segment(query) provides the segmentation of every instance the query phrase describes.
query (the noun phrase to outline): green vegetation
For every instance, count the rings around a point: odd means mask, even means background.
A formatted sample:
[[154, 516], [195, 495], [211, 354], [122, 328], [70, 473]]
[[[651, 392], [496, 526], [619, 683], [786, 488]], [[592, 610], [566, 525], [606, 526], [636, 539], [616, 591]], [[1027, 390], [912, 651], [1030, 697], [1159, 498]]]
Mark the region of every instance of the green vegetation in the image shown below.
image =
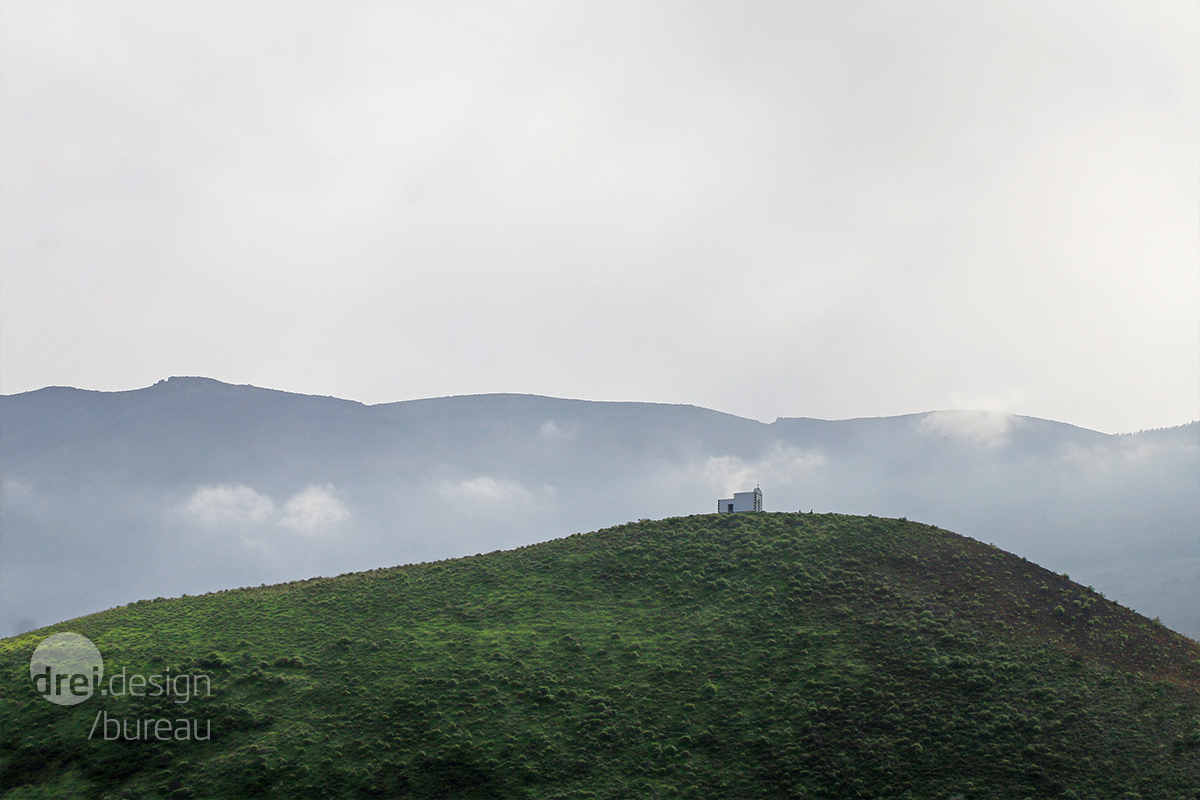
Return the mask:
[[[1012, 553], [935, 528], [907, 521], [828, 515], [758, 513], [644, 521], [507, 552], [172, 600], [143, 601], [0, 642], [4, 694], [0, 738], [5, 798], [78, 797], [145, 798], [649, 798], [879, 797], [884, 798], [1192, 798], [1200, 796], [1200, 646]], [[31, 652], [48, 633], [69, 630], [89, 636], [104, 654], [107, 672], [209, 674], [214, 691], [176, 704], [172, 698], [93, 697], [76, 706], [55, 706], [34, 694], [28, 675]], [[121, 720], [184, 718], [212, 726], [208, 741], [106, 741], [88, 734], [100, 712]]]

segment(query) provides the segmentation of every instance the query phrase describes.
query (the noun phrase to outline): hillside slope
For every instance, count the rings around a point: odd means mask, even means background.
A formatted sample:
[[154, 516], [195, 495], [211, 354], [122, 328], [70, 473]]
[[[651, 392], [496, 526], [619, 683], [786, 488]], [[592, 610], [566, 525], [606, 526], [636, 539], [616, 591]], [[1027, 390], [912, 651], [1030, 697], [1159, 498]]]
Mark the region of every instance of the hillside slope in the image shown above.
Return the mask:
[[[644, 521], [506, 552], [179, 599], [140, 602], [0, 642], [0, 673], [5, 683], [0, 742], [6, 798], [91, 796], [141, 798], [762, 797], [1195, 797], [1200, 788], [1200, 650], [1195, 643], [1022, 558], [940, 529], [902, 520], [807, 514], [745, 514]], [[31, 692], [28, 669], [33, 648], [50, 632], [69, 630], [89, 636], [104, 654], [106, 673], [210, 675], [213, 693], [178, 704], [165, 698], [93, 697], [73, 707], [54, 706]], [[189, 719], [211, 730], [208, 741], [105, 741], [94, 731], [98, 720]]]
[[761, 483], [768, 509], [830, 511], [929, 520], [1070, 574], [1188, 636], [1200, 636], [1200, 424], [1115, 437], [1048, 420], [978, 412], [942, 412], [860, 420], [779, 419], [769, 424], [691, 406], [580, 401], [523, 395], [450, 397], [374, 405], [190, 378], [175, 378], [129, 392], [99, 392], [57, 387], [0, 398], [0, 505], [4, 510], [4, 536], [0, 538], [0, 633], [12, 634], [149, 596], [202, 592], [506, 549], [644, 517], [660, 518], [713, 510], [716, 499]]

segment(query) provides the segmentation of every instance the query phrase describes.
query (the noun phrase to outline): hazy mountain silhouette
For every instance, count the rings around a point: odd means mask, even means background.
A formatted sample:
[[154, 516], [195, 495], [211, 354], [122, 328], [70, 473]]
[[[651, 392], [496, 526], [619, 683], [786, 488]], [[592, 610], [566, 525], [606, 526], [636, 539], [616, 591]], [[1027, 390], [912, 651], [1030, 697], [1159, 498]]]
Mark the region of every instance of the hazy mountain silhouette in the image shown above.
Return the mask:
[[840, 421], [786, 418], [767, 424], [693, 406], [582, 401], [507, 394], [439, 398], [376, 405], [227, 384], [204, 378], [174, 378], [134, 392], [102, 392], [56, 387], [0, 398], [3, 537], [0, 541], [0, 630], [6, 634], [146, 597], [178, 595], [497, 550], [626, 521], [712, 511], [718, 497], [762, 485], [767, 510], [810, 510], [915, 518], [996, 544], [1073, 578], [1196, 639], [1200, 630], [1200, 423], [1128, 435], [1109, 435], [1037, 418], [959, 411]]

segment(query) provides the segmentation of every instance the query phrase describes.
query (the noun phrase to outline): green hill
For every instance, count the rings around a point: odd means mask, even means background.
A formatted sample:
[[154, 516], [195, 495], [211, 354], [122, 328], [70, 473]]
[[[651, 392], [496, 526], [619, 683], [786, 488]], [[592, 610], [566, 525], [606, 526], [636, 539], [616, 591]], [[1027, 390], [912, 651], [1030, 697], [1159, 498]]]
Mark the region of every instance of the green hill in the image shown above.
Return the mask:
[[[506, 552], [179, 599], [141, 602], [0, 641], [4, 696], [0, 733], [4, 798], [69, 797], [155, 798], [812, 797], [995, 798], [1192, 798], [1200, 796], [1200, 648], [1195, 643], [1017, 555], [929, 526], [901, 520], [806, 514], [743, 514], [644, 521]], [[32, 690], [28, 667], [36, 644], [55, 630], [86, 634], [105, 656], [105, 675], [209, 675], [211, 695], [195, 680], [187, 697], [94, 696], [75, 706], [52, 705]], [[114, 721], [147, 735], [136, 741], [103, 740]], [[188, 720], [189, 739], [169, 737], [176, 718]]]

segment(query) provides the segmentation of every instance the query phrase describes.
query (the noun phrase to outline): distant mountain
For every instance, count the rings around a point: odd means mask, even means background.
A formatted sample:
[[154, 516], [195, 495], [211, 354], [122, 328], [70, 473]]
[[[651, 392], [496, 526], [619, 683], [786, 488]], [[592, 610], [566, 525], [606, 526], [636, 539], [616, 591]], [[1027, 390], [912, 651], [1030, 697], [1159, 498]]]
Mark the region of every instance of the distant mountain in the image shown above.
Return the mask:
[[1194, 638], [1200, 630], [1200, 423], [1127, 435], [1109, 435], [1036, 418], [963, 411], [840, 421], [782, 418], [768, 424], [692, 406], [579, 401], [524, 395], [462, 396], [375, 405], [221, 383], [206, 378], [174, 378], [134, 392], [102, 392], [56, 387], [0, 398], [0, 631], [14, 632], [146, 597], [174, 596], [509, 548], [635, 519], [714, 511], [717, 498], [762, 485], [767, 509], [834, 511], [927, 520], [998, 545], [1078, 580]]
[[[792, 512], [694, 516], [629, 524], [507, 552], [173, 600], [140, 602], [0, 642], [0, 772], [12, 797], [262, 798], [853, 798], [1160, 798], [1195, 797], [1200, 769], [1200, 645], [1014, 554], [929, 526], [908, 521]], [[72, 706], [48, 703], [31, 685], [29, 667], [47, 633], [81, 633], [97, 645], [105, 671], [97, 693]]]

